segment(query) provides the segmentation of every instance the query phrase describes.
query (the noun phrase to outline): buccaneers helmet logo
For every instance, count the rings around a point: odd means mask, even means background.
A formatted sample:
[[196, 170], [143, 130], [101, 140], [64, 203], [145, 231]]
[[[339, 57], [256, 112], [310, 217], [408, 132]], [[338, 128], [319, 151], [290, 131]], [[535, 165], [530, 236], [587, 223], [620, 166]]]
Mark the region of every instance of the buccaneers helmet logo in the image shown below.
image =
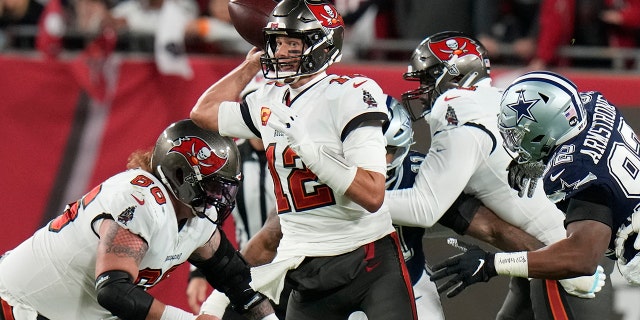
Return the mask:
[[335, 28], [340, 27], [345, 25], [342, 18], [338, 13], [338, 12], [332, 5], [326, 4], [308, 4], [308, 7], [316, 18], [321, 24], [324, 28]]
[[183, 137], [175, 141], [176, 144], [167, 152], [169, 153], [173, 152], [181, 154], [192, 166], [197, 166], [202, 174], [206, 176], [214, 173], [221, 169], [224, 166], [228, 159], [228, 154], [225, 149], [217, 150], [213, 149], [204, 141], [197, 137], [190, 136], [186, 137]]
[[475, 55], [479, 57], [481, 56], [478, 50], [477, 46], [471, 39], [462, 37], [458, 37], [456, 38], [449, 38], [441, 41], [433, 42], [429, 43], [429, 48], [436, 57], [442, 61], [447, 61], [456, 56], [459, 58], [466, 55]]

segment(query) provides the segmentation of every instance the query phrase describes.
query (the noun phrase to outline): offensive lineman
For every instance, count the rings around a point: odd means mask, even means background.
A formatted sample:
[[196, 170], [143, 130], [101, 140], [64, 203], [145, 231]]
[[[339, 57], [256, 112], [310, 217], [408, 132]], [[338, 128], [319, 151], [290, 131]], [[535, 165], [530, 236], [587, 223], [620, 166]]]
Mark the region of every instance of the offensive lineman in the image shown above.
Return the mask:
[[[502, 97], [498, 123], [500, 132], [504, 138], [504, 147], [514, 153], [517, 165], [509, 168], [523, 173], [512, 186], [520, 188], [527, 186], [526, 180], [540, 178], [526, 168], [532, 165], [544, 164], [543, 180], [545, 193], [566, 213], [566, 228], [567, 238], [546, 247], [542, 250], [491, 254], [481, 250], [471, 250], [442, 264], [441, 274], [456, 274], [455, 278], [468, 273], [471, 268], [487, 280], [498, 274], [509, 274], [516, 277], [546, 277], [557, 279], [590, 273], [604, 254], [616, 260], [619, 271], [630, 284], [640, 285], [640, 225], [637, 175], [640, 162], [640, 143], [634, 130], [625, 120], [621, 112], [599, 92], [579, 92], [575, 84], [561, 75], [545, 71], [529, 72], [514, 80], [505, 91]], [[478, 267], [478, 258], [484, 259], [488, 262]], [[470, 284], [478, 280], [462, 276]]]
[[[191, 112], [191, 118], [202, 127], [231, 137], [263, 139], [275, 187], [276, 202], [283, 235], [274, 262], [252, 269], [252, 286], [277, 302], [286, 277], [295, 287], [288, 302], [287, 319], [344, 319], [354, 310], [364, 310], [371, 320], [416, 319], [413, 292], [387, 207], [383, 204], [385, 185], [385, 142], [381, 127], [387, 116], [384, 94], [375, 81], [366, 77], [330, 75], [325, 71], [331, 64], [340, 60], [344, 27], [342, 18], [333, 6], [321, 1], [283, 0], [276, 6], [264, 31], [266, 53], [253, 48], [243, 63], [204, 92]], [[235, 101], [240, 92], [262, 66], [267, 79], [277, 80], [248, 95], [241, 103]]]
[[[486, 49], [475, 39], [459, 32], [442, 32], [426, 38], [414, 51], [405, 79], [420, 81], [420, 88], [403, 94], [403, 101], [415, 121], [423, 116], [429, 124], [431, 132], [431, 144], [426, 160], [422, 163], [413, 188], [387, 192], [385, 200], [391, 210], [394, 223], [427, 227], [437, 222], [461, 192], [475, 196], [499, 217], [538, 239], [538, 243], [523, 243], [511, 241], [494, 244], [504, 250], [522, 250], [522, 245], [538, 247], [564, 239], [563, 214], [546, 197], [539, 186], [530, 198], [522, 199], [508, 186], [506, 169], [512, 159], [501, 146], [501, 138], [497, 129], [497, 115], [501, 91], [491, 86], [489, 74], [489, 60], [486, 55]], [[587, 317], [605, 318], [609, 313], [607, 308], [585, 298], [593, 298], [604, 282], [604, 275], [599, 268], [594, 276], [561, 281], [562, 287], [554, 281], [535, 280], [531, 282], [531, 291], [527, 288], [524, 293], [530, 293], [530, 299], [535, 317], [539, 319], [552, 319], [558, 313], [583, 315]], [[498, 318], [510, 319], [519, 315], [523, 310], [511, 307], [509, 303], [523, 298], [512, 299], [518, 293], [511, 290]], [[447, 297], [453, 297], [463, 290], [467, 284], [463, 280], [447, 293]], [[448, 289], [448, 283], [439, 287], [439, 292]], [[513, 282], [511, 289], [522, 286]], [[567, 292], [580, 297], [570, 296]]]
[[160, 136], [152, 152], [139, 151], [131, 155], [127, 171], [112, 176], [76, 202], [68, 205], [64, 212], [17, 247], [5, 254], [0, 262], [0, 295], [3, 307], [0, 318], [21, 320], [116, 319], [152, 320], [179, 319], [216, 320], [220, 318], [206, 315], [197, 316], [159, 301], [144, 290], [159, 282], [173, 269], [187, 260], [201, 268], [211, 284], [225, 292], [235, 307], [246, 312], [250, 319], [266, 319], [277, 320], [268, 301], [249, 287], [250, 276], [249, 268], [215, 223], [223, 220], [233, 209], [240, 176], [237, 147], [232, 140], [200, 129], [188, 119], [171, 124]]

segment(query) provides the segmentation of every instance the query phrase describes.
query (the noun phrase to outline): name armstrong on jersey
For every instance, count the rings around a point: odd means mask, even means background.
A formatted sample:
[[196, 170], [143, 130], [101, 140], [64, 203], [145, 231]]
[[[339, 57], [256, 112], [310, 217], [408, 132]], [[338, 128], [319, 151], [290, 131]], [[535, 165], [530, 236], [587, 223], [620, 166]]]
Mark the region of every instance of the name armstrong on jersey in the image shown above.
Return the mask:
[[602, 95], [598, 94], [597, 96], [596, 105], [594, 109], [593, 120], [585, 138], [583, 144], [583, 148], [580, 149], [580, 153], [590, 156], [595, 164], [598, 164], [605, 151], [612, 134], [616, 118], [616, 109], [606, 101]]

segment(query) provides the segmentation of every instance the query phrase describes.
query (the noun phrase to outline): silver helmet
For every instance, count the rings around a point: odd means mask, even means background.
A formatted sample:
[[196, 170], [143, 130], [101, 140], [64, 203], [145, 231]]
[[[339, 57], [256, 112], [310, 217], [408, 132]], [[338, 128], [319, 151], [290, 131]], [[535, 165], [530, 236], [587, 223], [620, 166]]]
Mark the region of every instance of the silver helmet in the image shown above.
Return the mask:
[[429, 113], [436, 98], [451, 88], [462, 87], [471, 87], [481, 80], [488, 77], [490, 73], [490, 64], [488, 56], [488, 52], [480, 42], [472, 37], [460, 32], [446, 31], [431, 36], [423, 40], [414, 51], [410, 59], [408, 70], [403, 76], [405, 80], [420, 81], [420, 88], [402, 94], [402, 101], [414, 121], [423, 117]]
[[389, 120], [385, 125], [384, 129], [387, 146], [387, 154], [393, 154], [392, 160], [387, 165], [387, 173], [389, 176], [387, 179], [387, 186], [397, 179], [398, 172], [395, 169], [401, 165], [404, 159], [409, 152], [411, 147], [414, 143], [413, 136], [412, 122], [407, 110], [394, 98], [388, 95], [387, 100], [387, 106], [389, 114]]
[[543, 159], [551, 153], [555, 147], [574, 137], [586, 127], [587, 119], [582, 100], [575, 84], [569, 80], [555, 73], [542, 71], [528, 73], [519, 77], [504, 91], [501, 102], [501, 108], [498, 120], [498, 126], [504, 141], [504, 147], [516, 156], [516, 160], [521, 163]]
[[[341, 61], [342, 48], [345, 26], [342, 18], [334, 6], [324, 1], [316, 0], [283, 0], [276, 5], [263, 32], [265, 39], [265, 54], [260, 58], [265, 78], [270, 79], [297, 79], [301, 76], [315, 74], [323, 71], [335, 62]], [[276, 57], [277, 44], [276, 38], [283, 36], [297, 38], [303, 40], [304, 48], [300, 53], [292, 53], [286, 60]], [[291, 65], [293, 59], [299, 65], [296, 71], [283, 71], [282, 66]]]
[[[215, 132], [205, 130], [199, 127], [190, 120], [182, 120], [172, 124], [164, 130], [157, 140], [152, 155], [151, 164], [154, 173], [173, 194], [180, 201], [193, 209], [197, 217], [208, 218], [217, 223], [222, 222], [231, 212], [235, 205], [235, 198], [241, 178], [239, 158], [239, 152], [234, 141]], [[211, 211], [212, 207], [216, 209], [214, 218]]]

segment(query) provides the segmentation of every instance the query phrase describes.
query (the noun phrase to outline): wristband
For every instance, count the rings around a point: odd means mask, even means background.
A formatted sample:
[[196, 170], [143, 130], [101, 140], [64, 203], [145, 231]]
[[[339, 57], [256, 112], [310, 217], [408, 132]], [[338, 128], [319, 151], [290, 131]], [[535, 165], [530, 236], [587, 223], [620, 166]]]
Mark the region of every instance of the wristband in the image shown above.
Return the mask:
[[161, 320], [194, 320], [198, 317], [197, 316], [178, 308], [168, 305], [166, 305], [163, 313], [160, 319]]
[[[317, 157], [316, 161], [312, 161], [308, 166], [311, 171], [318, 176], [321, 181], [326, 184], [338, 194], [343, 196], [355, 178], [357, 171], [357, 167], [353, 165], [348, 164], [344, 158], [334, 152], [329, 150], [322, 144], [317, 151]], [[314, 151], [308, 150], [307, 152], [303, 151], [306, 146], [301, 146], [302, 153], [312, 152]], [[313, 149], [316, 145], [310, 145]]]
[[527, 256], [528, 252], [524, 251], [523, 252], [501, 253], [495, 253], [494, 264], [497, 274], [518, 277], [528, 278], [528, 261]]
[[261, 320], [279, 320], [275, 314], [273, 313], [271, 314], [270, 314], [262, 318]]
[[226, 295], [218, 290], [214, 290], [204, 302], [201, 306], [200, 314], [204, 314], [213, 315], [222, 318], [228, 305], [230, 304], [230, 301]]

